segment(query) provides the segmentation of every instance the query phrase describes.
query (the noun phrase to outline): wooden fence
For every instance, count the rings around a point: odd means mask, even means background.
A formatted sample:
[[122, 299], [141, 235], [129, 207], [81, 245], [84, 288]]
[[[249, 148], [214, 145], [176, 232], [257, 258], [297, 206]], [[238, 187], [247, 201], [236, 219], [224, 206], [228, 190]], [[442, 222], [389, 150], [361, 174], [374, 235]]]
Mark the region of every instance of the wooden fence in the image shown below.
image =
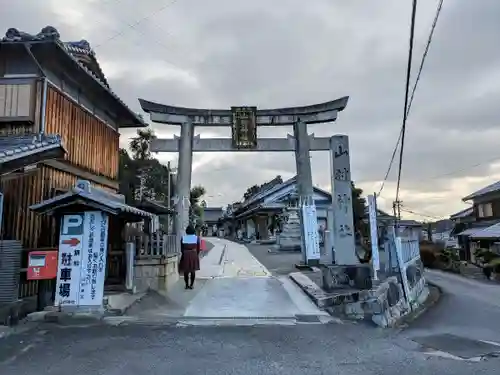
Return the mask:
[[174, 256], [180, 252], [180, 245], [176, 235], [159, 234], [143, 235], [133, 237], [131, 240], [135, 245], [136, 251], [136, 256], [141, 257], [153, 257], [164, 256], [162, 257]]

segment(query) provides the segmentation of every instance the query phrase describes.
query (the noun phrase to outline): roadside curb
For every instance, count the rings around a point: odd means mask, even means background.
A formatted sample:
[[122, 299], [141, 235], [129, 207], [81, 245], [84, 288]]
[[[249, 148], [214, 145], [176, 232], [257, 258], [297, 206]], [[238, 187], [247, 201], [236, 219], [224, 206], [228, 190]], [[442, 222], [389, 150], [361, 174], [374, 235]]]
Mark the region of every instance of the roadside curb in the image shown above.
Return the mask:
[[291, 272], [288, 276], [298, 287], [302, 289], [307, 296], [320, 308], [325, 308], [333, 305], [334, 297], [329, 295], [325, 292], [314, 282], [306, 275], [301, 272]]
[[432, 282], [426, 281], [429, 292], [428, 297], [419, 309], [403, 317], [399, 322], [395, 328], [398, 328], [402, 330], [409, 327], [411, 323], [415, 321], [423, 315], [438, 303], [443, 293], [442, 288], [438, 285]]

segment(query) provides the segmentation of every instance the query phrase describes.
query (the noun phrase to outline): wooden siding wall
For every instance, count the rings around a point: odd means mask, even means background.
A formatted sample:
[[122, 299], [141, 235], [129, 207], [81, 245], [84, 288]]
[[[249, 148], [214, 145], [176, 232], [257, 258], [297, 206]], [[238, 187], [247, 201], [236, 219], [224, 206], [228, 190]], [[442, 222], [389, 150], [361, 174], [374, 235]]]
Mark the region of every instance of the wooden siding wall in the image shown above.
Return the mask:
[[55, 196], [57, 190], [66, 190], [75, 185], [77, 177], [71, 174], [57, 170], [47, 166], [42, 166], [36, 171], [18, 178], [6, 179], [0, 183], [2, 191], [4, 195], [4, 211], [2, 225], [3, 226], [2, 235], [3, 239], [14, 239], [22, 241], [23, 247], [27, 249], [50, 247], [57, 247], [57, 224], [53, 218], [49, 215], [42, 215], [36, 214], [29, 210], [29, 206], [43, 200], [51, 198]]
[[119, 133], [83, 109], [53, 87], [49, 87], [47, 98], [46, 121], [45, 129], [46, 133], [56, 133], [62, 136], [67, 152], [66, 159], [72, 164], [95, 174], [117, 180], [118, 176], [119, 154]]

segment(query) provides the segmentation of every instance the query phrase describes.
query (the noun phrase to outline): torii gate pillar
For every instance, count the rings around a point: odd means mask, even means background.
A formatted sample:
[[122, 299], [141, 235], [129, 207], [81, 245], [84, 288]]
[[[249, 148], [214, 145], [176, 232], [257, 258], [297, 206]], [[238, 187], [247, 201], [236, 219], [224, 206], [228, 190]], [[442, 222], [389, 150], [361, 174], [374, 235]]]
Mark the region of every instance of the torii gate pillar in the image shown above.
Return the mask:
[[194, 127], [191, 119], [187, 117], [187, 121], [181, 125], [181, 134], [179, 140], [179, 155], [176, 190], [177, 197], [176, 210], [177, 215], [175, 219], [174, 229], [178, 239], [182, 237], [189, 222], [190, 200], [192, 165], [193, 145]]

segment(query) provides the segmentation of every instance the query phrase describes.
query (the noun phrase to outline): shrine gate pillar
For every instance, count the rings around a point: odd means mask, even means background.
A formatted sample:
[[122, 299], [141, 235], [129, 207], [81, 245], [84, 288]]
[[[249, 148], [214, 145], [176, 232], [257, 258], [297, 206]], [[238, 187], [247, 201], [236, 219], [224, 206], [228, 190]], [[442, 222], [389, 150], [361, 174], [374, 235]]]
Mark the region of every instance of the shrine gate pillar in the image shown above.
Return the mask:
[[177, 197], [176, 208], [177, 215], [175, 219], [175, 232], [179, 239], [184, 235], [185, 230], [189, 223], [190, 196], [192, 168], [193, 142], [194, 130], [193, 121], [187, 117], [187, 121], [182, 124], [180, 138], [178, 139], [179, 145], [179, 157], [176, 190]]

